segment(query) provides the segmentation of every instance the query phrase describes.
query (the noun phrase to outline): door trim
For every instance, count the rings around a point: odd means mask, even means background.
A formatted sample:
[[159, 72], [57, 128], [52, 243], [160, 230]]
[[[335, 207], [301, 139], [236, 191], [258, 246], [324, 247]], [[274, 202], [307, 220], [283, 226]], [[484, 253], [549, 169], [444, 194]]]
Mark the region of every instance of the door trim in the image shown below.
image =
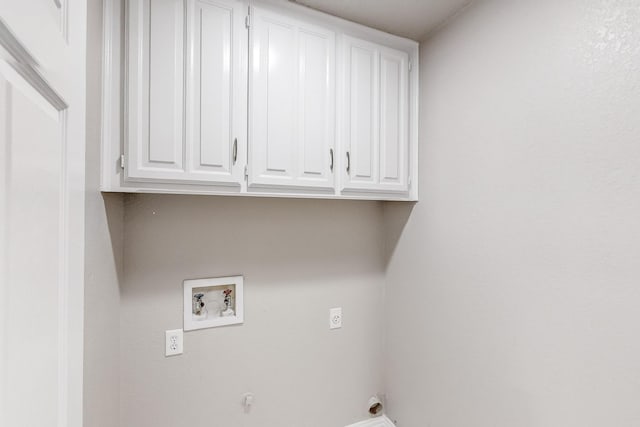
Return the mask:
[[58, 111], [62, 111], [68, 108], [67, 104], [52, 87], [37, 69], [38, 63], [28, 51], [16, 37], [3, 20], [0, 17], [0, 46], [9, 54], [10, 58], [5, 58], [6, 62], [31, 86]]

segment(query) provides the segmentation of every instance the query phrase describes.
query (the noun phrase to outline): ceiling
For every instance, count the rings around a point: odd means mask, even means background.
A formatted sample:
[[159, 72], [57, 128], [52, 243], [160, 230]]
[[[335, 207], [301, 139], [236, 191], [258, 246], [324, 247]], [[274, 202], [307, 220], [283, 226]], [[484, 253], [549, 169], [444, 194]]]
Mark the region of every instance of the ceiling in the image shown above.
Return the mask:
[[394, 34], [420, 41], [432, 31], [472, 0], [290, 0], [298, 3], [337, 16]]

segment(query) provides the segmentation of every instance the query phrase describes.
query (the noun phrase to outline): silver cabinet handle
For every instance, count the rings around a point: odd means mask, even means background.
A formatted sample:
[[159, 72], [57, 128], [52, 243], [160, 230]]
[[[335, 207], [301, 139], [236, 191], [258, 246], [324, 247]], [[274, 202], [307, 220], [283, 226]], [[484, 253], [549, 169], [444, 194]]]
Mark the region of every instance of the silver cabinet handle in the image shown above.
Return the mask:
[[346, 169], [347, 173], [350, 173], [350, 153], [348, 150], [346, 153], [347, 162], [347, 166]]
[[233, 163], [235, 166], [237, 159], [237, 138], [234, 139], [233, 148]]
[[334, 165], [334, 152], [332, 147], [330, 150], [330, 169], [333, 173]]

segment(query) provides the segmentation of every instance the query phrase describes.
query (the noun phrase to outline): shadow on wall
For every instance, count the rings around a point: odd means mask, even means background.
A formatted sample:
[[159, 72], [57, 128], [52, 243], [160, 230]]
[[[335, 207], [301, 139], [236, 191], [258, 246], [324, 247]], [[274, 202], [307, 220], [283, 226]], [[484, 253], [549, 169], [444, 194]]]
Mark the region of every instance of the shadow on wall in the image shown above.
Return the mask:
[[386, 202], [384, 206], [384, 231], [385, 237], [384, 264], [385, 272], [392, 259], [401, 236], [408, 221], [417, 202]]
[[112, 251], [118, 282], [120, 285], [123, 280], [123, 270], [124, 266], [123, 253], [123, 234], [124, 230], [123, 223], [123, 194], [117, 193], [102, 193], [109, 235], [110, 237]]
[[134, 279], [137, 272], [148, 272], [172, 274], [178, 272], [188, 278], [238, 274], [248, 271], [259, 274], [262, 280], [303, 279], [307, 281], [322, 277], [368, 274], [380, 274], [383, 270], [384, 249], [383, 244], [382, 207], [380, 202], [200, 196], [168, 195], [125, 195], [125, 269], [127, 279]]

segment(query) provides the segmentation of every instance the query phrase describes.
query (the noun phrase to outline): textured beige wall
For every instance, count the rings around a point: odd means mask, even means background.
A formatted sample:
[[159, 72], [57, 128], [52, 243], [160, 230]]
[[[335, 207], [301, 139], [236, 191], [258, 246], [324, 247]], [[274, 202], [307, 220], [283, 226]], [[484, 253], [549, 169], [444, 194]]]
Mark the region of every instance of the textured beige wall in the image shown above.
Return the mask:
[[636, 0], [540, 0], [536, 1], [480, 0], [421, 48], [421, 115], [420, 200], [409, 217], [406, 206], [390, 205], [386, 208], [390, 257], [387, 293], [391, 295], [387, 384], [390, 410], [400, 427], [526, 427], [640, 426], [640, 310], [640, 9]]
[[121, 195], [109, 195], [103, 198], [99, 190], [100, 149], [101, 56], [102, 0], [90, 0], [87, 5], [87, 115], [85, 222], [85, 278], [84, 395], [84, 427], [118, 427], [119, 399], [119, 330], [120, 318], [119, 275], [122, 270], [123, 199]]
[[[198, 196], [134, 195], [125, 200], [125, 269], [121, 309], [121, 427], [147, 426], [168, 427], [254, 426], [259, 427], [302, 426], [314, 427], [343, 426], [365, 418], [367, 397], [381, 389], [384, 273], [383, 262], [382, 206], [375, 202], [268, 199]], [[184, 333], [184, 355], [164, 358], [164, 330], [182, 327], [182, 280], [189, 278], [212, 277], [239, 274], [245, 275], [245, 324]], [[343, 308], [344, 328], [332, 331], [328, 330], [328, 309], [339, 306]], [[255, 404], [250, 414], [243, 413], [240, 403], [242, 392], [254, 392]]]

